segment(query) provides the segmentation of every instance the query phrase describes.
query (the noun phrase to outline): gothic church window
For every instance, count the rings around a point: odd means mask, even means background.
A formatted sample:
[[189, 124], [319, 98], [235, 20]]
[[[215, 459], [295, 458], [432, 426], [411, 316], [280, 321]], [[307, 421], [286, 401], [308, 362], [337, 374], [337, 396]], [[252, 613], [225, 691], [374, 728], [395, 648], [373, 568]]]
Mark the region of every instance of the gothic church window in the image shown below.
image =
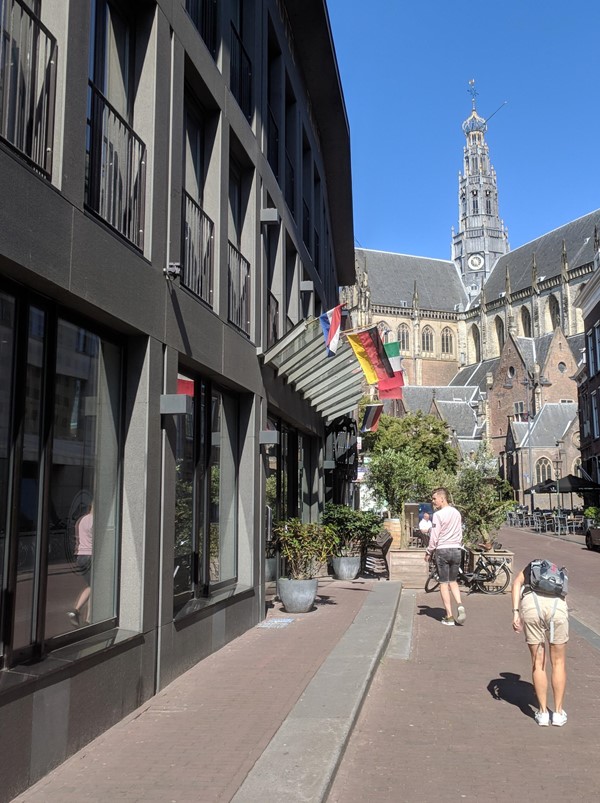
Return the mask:
[[504, 323], [500, 317], [496, 315], [495, 324], [496, 334], [499, 354], [501, 352], [504, 345], [505, 340], [504, 327]]
[[442, 331], [441, 336], [441, 348], [442, 354], [453, 354], [453, 336], [452, 331], [449, 327], [445, 327]]
[[391, 328], [383, 321], [378, 324], [378, 328], [381, 339], [384, 344], [390, 342]]
[[433, 347], [434, 339], [433, 335], [433, 331], [430, 326], [426, 326], [423, 330], [422, 335], [422, 352], [432, 353], [434, 349]]
[[410, 347], [410, 337], [409, 328], [407, 324], [401, 324], [398, 328], [398, 335], [399, 349], [402, 351], [408, 352]]
[[557, 299], [554, 295], [550, 295], [548, 301], [548, 308], [549, 320], [551, 327], [552, 331], [557, 328], [560, 324], [560, 307], [559, 303]]
[[536, 483], [540, 483], [552, 478], [552, 467], [550, 462], [551, 461], [544, 457], [539, 459], [536, 463]]
[[470, 357], [472, 357], [471, 361], [477, 363], [481, 361], [481, 339], [479, 330], [477, 326], [473, 325], [470, 331], [469, 345]]
[[531, 318], [531, 314], [526, 306], [522, 306], [520, 315], [521, 321], [522, 336], [526, 337], [532, 337]]
[[486, 212], [487, 215], [491, 215], [492, 214], [492, 210], [491, 201], [489, 198], [485, 200]]
[[472, 206], [473, 214], [478, 214], [479, 210], [478, 203], [478, 198], [474, 197], [472, 202]]

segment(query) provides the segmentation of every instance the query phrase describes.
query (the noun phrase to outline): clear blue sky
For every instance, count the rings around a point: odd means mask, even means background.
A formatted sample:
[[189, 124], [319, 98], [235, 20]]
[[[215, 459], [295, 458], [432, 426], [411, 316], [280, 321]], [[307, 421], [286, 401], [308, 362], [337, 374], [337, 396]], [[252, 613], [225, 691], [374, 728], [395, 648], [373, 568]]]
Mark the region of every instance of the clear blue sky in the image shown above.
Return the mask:
[[476, 79], [478, 112], [486, 119], [506, 100], [508, 104], [490, 121], [486, 138], [498, 179], [500, 214], [508, 228], [511, 249], [600, 207], [600, 0], [514, 0], [475, 3], [464, 0], [369, 0], [327, 0], [351, 131], [355, 236], [357, 245], [373, 249], [450, 259], [451, 226], [458, 226], [457, 180], [465, 139], [460, 126], [471, 110], [468, 79]]

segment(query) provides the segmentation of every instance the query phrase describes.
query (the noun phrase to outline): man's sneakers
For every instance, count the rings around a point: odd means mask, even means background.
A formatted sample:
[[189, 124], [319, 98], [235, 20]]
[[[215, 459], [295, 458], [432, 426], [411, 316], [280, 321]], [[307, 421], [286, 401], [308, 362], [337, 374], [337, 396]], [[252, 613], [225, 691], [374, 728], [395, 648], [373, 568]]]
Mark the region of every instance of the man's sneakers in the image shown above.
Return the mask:
[[443, 625], [450, 626], [455, 626], [455, 621], [453, 617], [451, 616], [444, 616], [441, 621]]
[[561, 727], [565, 725], [567, 721], [567, 713], [563, 710], [559, 712], [553, 712], [552, 719], [552, 725], [555, 726]]
[[465, 609], [463, 605], [458, 605], [457, 612], [456, 622], [460, 625], [461, 625], [465, 622], [466, 618], [466, 614]]
[[550, 714], [547, 710], [545, 711], [539, 711], [535, 713], [535, 719], [536, 723], [540, 726], [550, 726]]

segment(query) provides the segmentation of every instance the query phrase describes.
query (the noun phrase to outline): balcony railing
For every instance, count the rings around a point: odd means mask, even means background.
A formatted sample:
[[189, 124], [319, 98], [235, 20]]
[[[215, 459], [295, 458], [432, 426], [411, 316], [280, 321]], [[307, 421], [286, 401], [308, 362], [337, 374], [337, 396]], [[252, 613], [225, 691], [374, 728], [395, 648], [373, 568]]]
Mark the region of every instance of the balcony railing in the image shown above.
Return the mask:
[[194, 24], [214, 59], [216, 57], [216, 36], [217, 0], [186, 0], [186, 9]]
[[87, 148], [86, 205], [101, 218], [140, 249], [143, 249], [144, 233], [146, 146], [133, 130], [96, 87], [90, 81], [89, 90]]
[[294, 216], [295, 212], [295, 180], [294, 167], [291, 159], [286, 149], [285, 156], [285, 200], [290, 211]]
[[228, 320], [240, 330], [249, 336], [250, 332], [250, 264], [235, 247], [231, 242], [229, 242], [228, 263]]
[[269, 106], [268, 111], [267, 140], [267, 158], [270, 165], [276, 178], [279, 179], [279, 130], [272, 111]]
[[236, 29], [232, 23], [231, 31], [230, 87], [231, 91], [247, 119], [251, 121], [252, 115], [251, 74], [251, 63], [250, 58], [246, 50]]
[[12, 146], [46, 177], [50, 178], [52, 165], [57, 49], [56, 39], [32, 12], [22, 0], [0, 0], [0, 136]]
[[267, 341], [266, 345], [267, 349], [271, 348], [279, 339], [279, 302], [273, 293], [269, 292], [267, 304]]
[[182, 284], [206, 303], [212, 306], [213, 294], [213, 243], [214, 223], [188, 193], [184, 191], [183, 196], [183, 228]]

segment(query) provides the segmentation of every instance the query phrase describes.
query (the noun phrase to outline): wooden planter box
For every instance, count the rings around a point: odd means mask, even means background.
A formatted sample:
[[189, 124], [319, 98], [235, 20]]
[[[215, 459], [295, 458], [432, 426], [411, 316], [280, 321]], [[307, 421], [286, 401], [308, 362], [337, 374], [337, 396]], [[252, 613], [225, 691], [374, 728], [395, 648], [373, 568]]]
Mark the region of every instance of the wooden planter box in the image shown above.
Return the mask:
[[424, 560], [425, 548], [396, 549], [393, 546], [388, 554], [388, 561], [390, 569], [390, 579], [402, 582], [404, 588], [413, 588], [423, 590], [428, 574], [428, 563]]

